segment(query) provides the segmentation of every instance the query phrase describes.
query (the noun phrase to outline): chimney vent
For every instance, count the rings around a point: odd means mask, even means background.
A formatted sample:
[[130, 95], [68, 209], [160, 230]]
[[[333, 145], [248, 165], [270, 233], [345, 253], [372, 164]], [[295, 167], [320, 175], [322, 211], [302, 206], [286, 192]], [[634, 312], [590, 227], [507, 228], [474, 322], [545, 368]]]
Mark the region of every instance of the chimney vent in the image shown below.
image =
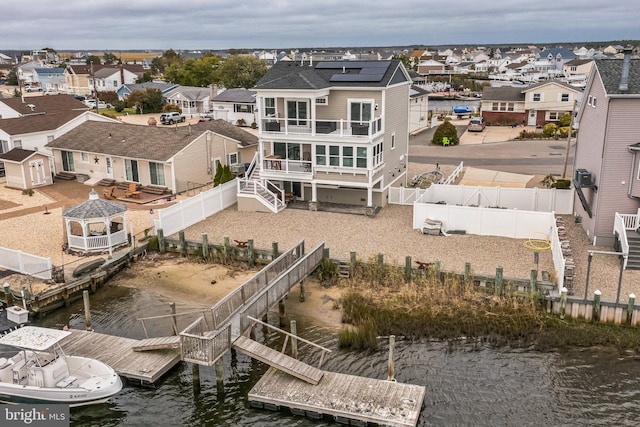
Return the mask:
[[629, 72], [630, 68], [630, 63], [632, 48], [628, 47], [623, 50], [624, 54], [622, 69], [620, 82], [618, 90], [623, 91], [628, 91]]

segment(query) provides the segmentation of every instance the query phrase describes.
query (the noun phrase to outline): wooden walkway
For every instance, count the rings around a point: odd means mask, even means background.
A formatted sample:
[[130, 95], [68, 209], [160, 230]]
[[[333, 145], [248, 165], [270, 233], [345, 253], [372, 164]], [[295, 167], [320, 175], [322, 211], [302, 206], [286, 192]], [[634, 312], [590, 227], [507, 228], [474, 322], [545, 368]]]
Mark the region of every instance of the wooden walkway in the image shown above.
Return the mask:
[[425, 394], [425, 386], [413, 385], [336, 373], [326, 371], [317, 386], [309, 384], [271, 367], [248, 394], [250, 404], [254, 407], [273, 409], [289, 408], [294, 415], [305, 415], [311, 418], [318, 419], [325, 415], [330, 416], [341, 424], [359, 424], [372, 423], [388, 426], [416, 426], [418, 421]]
[[276, 350], [272, 349], [244, 336], [239, 336], [233, 343], [233, 347], [245, 354], [260, 361], [313, 385], [318, 384], [322, 378], [324, 373], [323, 371], [298, 360]]
[[151, 352], [137, 352], [132, 349], [141, 342], [137, 340], [98, 333], [72, 329], [72, 334], [64, 339], [60, 344], [64, 352], [71, 355], [93, 358], [103, 362], [110, 366], [120, 375], [130, 380], [135, 380], [145, 384], [154, 383], [181, 360], [181, 355], [179, 350], [172, 349], [168, 350], [159, 350]]
[[135, 351], [147, 351], [163, 349], [180, 349], [180, 336], [168, 336], [166, 337], [161, 337], [151, 338], [139, 340], [137, 344], [131, 348]]

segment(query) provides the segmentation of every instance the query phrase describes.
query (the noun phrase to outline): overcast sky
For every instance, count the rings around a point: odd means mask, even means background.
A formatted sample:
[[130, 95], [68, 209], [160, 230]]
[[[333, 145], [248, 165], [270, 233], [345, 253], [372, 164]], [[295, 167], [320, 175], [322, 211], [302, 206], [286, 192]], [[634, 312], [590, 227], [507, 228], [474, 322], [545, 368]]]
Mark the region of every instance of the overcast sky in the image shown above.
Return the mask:
[[636, 39], [640, 38], [640, 14], [637, 0], [479, 0], [473, 1], [395, 0], [101, 0], [5, 0], [0, 8], [0, 51], [13, 49], [30, 50], [49, 47], [59, 51], [69, 50], [188, 49], [348, 47], [422, 45], [540, 44], [559, 42], [583, 42]]

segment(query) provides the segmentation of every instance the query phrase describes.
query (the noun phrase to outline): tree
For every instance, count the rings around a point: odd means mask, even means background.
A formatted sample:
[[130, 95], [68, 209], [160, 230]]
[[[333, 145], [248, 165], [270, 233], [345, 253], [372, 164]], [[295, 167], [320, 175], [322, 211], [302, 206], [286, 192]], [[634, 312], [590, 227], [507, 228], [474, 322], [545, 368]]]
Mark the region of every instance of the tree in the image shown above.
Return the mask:
[[220, 185], [222, 176], [223, 174], [223, 168], [220, 162], [218, 160], [216, 163], [216, 172], [214, 176], [214, 182], [213, 180], [214, 187]]
[[183, 63], [184, 59], [180, 54], [171, 49], [165, 51], [161, 57], [157, 57], [152, 60], [151, 65], [151, 72], [154, 74], [161, 74], [165, 72], [166, 67], [177, 63], [178, 64]]
[[18, 85], [18, 81], [17, 72], [15, 68], [11, 68], [7, 76], [6, 84], [9, 85]]
[[443, 138], [447, 137], [450, 145], [458, 145], [459, 141], [456, 128], [449, 120], [445, 120], [441, 125], [439, 125], [434, 133], [432, 140], [432, 144], [443, 145]]
[[100, 65], [101, 63], [101, 61], [99, 57], [94, 55], [91, 55], [87, 58], [86, 63], [87, 65], [94, 64]]
[[133, 92], [127, 97], [126, 104], [128, 108], [135, 108], [140, 114], [147, 113], [156, 113], [162, 111], [163, 103], [162, 94], [160, 90], [151, 88], [146, 88], [148, 89]]
[[199, 59], [189, 59], [181, 63], [175, 63], [165, 68], [164, 76], [166, 81], [186, 86], [193, 86], [204, 87], [219, 82], [218, 71], [220, 63], [220, 57], [212, 55], [207, 55]]
[[119, 63], [119, 60], [117, 56], [112, 53], [107, 52], [107, 53], [104, 54], [103, 57], [104, 64], [109, 64], [109, 65], [117, 63]]
[[267, 67], [265, 62], [254, 56], [231, 56], [222, 63], [219, 68], [219, 80], [222, 85], [227, 88], [252, 88], [264, 75], [267, 71]]

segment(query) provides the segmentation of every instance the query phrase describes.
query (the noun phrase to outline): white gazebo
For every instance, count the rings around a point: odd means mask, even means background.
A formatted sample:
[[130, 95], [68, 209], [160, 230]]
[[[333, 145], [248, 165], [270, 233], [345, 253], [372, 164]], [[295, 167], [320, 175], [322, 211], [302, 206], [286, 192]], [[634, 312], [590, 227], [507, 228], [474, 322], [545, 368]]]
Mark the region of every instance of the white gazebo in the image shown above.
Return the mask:
[[99, 198], [99, 194], [92, 189], [89, 195], [89, 200], [65, 210], [63, 214], [68, 245], [68, 250], [72, 252], [79, 252], [84, 254], [97, 253], [108, 251], [111, 256], [114, 249], [128, 244], [128, 237], [126, 231], [126, 205], [116, 202]]

